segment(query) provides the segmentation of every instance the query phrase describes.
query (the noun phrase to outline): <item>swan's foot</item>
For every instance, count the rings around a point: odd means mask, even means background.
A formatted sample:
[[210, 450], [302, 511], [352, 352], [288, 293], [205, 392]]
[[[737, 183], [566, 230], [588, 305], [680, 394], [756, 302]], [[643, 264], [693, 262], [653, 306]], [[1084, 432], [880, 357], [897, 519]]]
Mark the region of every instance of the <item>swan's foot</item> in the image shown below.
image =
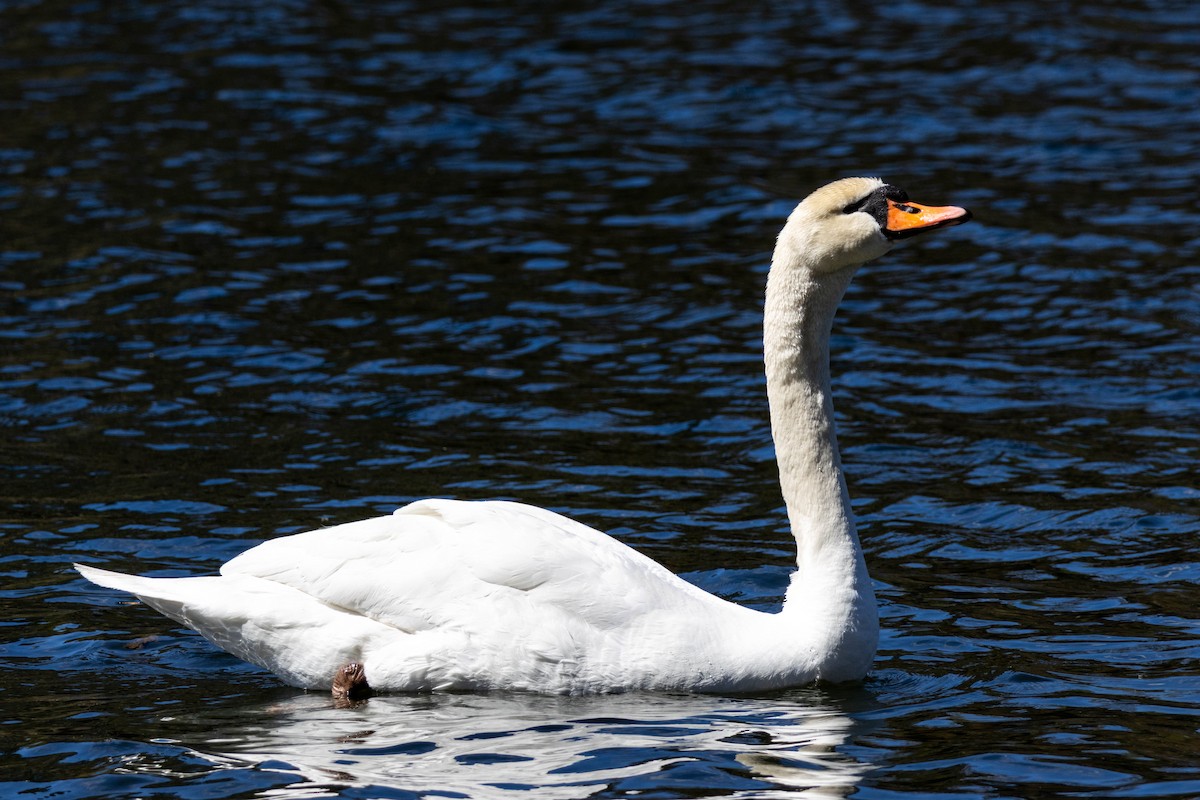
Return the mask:
[[335, 706], [340, 708], [352, 706], [368, 699], [373, 693], [365, 675], [365, 670], [362, 664], [355, 662], [350, 662], [335, 670], [331, 693]]

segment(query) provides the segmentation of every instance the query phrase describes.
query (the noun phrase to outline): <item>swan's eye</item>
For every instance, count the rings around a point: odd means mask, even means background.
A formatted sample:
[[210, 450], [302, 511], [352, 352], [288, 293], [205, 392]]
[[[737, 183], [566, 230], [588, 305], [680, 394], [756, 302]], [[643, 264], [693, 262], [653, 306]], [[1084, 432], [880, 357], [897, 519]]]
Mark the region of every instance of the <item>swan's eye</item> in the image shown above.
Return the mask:
[[842, 210], [844, 214], [850, 214], [861, 210], [871, 196], [869, 195], [846, 206]]

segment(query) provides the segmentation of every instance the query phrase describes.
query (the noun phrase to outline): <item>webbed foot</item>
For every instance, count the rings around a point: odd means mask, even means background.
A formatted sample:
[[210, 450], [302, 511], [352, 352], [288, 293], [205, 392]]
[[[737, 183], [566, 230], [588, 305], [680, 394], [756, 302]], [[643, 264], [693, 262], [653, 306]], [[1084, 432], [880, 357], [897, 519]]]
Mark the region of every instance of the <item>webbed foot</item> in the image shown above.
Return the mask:
[[331, 694], [336, 708], [348, 707], [358, 704], [372, 696], [373, 692], [365, 676], [365, 670], [362, 664], [356, 662], [352, 662], [344, 665], [336, 670], [333, 678]]

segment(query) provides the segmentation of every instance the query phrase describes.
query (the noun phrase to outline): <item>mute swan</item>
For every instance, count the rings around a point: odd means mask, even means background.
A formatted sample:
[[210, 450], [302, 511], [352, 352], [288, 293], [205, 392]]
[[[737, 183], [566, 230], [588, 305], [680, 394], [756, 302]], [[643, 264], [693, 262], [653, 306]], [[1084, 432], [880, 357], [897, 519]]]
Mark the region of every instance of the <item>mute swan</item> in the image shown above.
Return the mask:
[[767, 284], [764, 337], [768, 397], [782, 492], [799, 553], [781, 612], [761, 613], [708, 594], [610, 536], [547, 510], [513, 502], [417, 501], [388, 515], [267, 541], [230, 560], [212, 577], [146, 578], [77, 565], [78, 572], [96, 584], [129, 592], [163, 614], [195, 630], [220, 648], [273, 672], [290, 685], [354, 695], [368, 688], [397, 691], [510, 689], [554, 693], [654, 690], [734, 692], [765, 690], [821, 681], [861, 680], [873, 660], [879, 634], [876, 601], [855, 528], [835, 435], [828, 360], [829, 335], [836, 308], [857, 267], [887, 252], [898, 239], [969, 220], [965, 208], [917, 206], [903, 191], [874, 178], [846, 178], [820, 188], [798, 204], [779, 235]]

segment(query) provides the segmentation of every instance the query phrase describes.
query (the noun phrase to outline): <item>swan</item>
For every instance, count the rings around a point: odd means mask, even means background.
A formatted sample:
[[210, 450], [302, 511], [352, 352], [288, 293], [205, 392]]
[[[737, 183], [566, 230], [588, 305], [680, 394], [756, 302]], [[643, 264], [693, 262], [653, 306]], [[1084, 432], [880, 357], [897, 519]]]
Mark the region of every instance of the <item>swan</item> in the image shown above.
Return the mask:
[[886, 253], [898, 240], [971, 219], [964, 208], [919, 206], [903, 191], [876, 178], [843, 178], [813, 192], [794, 208], [778, 238], [767, 283], [763, 337], [768, 399], [782, 494], [797, 549], [796, 566], [779, 613], [761, 613], [709, 594], [608, 535], [550, 511], [516, 502], [425, 499], [383, 516], [269, 540], [231, 559], [215, 577], [144, 578], [77, 564], [75, 569], [95, 584], [127, 592], [243, 660], [259, 665], [296, 688], [332, 690], [335, 696], [365, 696], [369, 691], [508, 690], [569, 694], [633, 691], [745, 692], [864, 678], [874, 658], [879, 632], [876, 602], [854, 522], [835, 435], [828, 348], [835, 311], [857, 267]]

